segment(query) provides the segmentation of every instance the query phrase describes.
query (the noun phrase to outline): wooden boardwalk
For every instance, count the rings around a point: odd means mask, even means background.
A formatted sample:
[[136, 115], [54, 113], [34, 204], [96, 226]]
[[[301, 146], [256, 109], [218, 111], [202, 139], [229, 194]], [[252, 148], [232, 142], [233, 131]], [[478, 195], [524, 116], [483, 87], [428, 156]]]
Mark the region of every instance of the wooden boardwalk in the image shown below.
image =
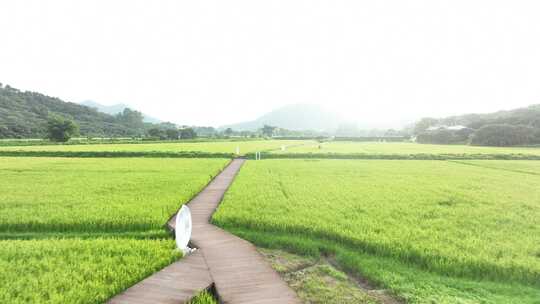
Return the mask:
[[[188, 204], [192, 214], [193, 229], [192, 236], [192, 244], [199, 249], [193, 254], [177, 262], [127, 290], [122, 294], [112, 299], [109, 303], [183, 303], [189, 298], [180, 299], [180, 291], [188, 292], [208, 283], [213, 283], [221, 302], [227, 304], [239, 304], [248, 303], [259, 304], [274, 303], [285, 304], [301, 303], [296, 295], [257, 251], [252, 244], [225, 231], [209, 223], [211, 217], [245, 160], [241, 159], [235, 159], [195, 197]], [[182, 264], [187, 260], [192, 264], [188, 267], [173, 269], [168, 269], [175, 264]], [[173, 230], [175, 226], [174, 215], [168, 222], [168, 226]], [[163, 280], [153, 278], [162, 272], [166, 272], [162, 276]], [[179, 296], [172, 302], [172, 295]], [[192, 262], [188, 259], [195, 256]], [[191, 283], [192, 276], [196, 277]]]
[[213, 281], [210, 274], [202, 253], [196, 252], [181, 259], [133, 286], [117, 296], [108, 301], [108, 303], [115, 304], [139, 304], [162, 303], [173, 304], [184, 303], [188, 301], [198, 292], [206, 289], [210, 287]]

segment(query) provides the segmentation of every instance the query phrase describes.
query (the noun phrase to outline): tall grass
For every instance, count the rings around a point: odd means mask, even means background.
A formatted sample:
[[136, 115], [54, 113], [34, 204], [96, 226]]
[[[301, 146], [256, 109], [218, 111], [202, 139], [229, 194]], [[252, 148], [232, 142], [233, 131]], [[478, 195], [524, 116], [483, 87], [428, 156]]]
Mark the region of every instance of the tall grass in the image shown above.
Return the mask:
[[[267, 152], [261, 154], [261, 159], [335, 159], [352, 160], [356, 159], [365, 160], [423, 160], [540, 160], [540, 155], [530, 154], [512, 154], [466, 153], [457, 154], [439, 153], [422, 153], [410, 154], [398, 153], [388, 154], [376, 153], [372, 154], [366, 153], [341, 153], [337, 152], [319, 153], [315, 153], [311, 152], [307, 153], [295, 152], [291, 151], [287, 153], [281, 152]], [[250, 159], [256, 159], [255, 153], [249, 153], [245, 156]], [[0, 155], [6, 152], [0, 151]]]
[[179, 159], [95, 158], [89, 159], [67, 158], [0, 158], [0, 295], [0, 303], [101, 303], [180, 257], [174, 243], [163, 228], [166, 221], [180, 206], [203, 188], [227, 163], [228, 159]]
[[180, 256], [179, 252], [174, 250], [174, 242], [170, 240], [163, 240], [101, 239], [101, 238], [84, 240], [74, 239], [20, 240], [0, 240], [0, 303], [96, 303], [103, 303], [111, 297], [174, 261]]
[[268, 160], [247, 162], [214, 217], [213, 222], [232, 231], [256, 231], [271, 239], [276, 235], [289, 235], [302, 239], [334, 244], [345, 250], [392, 259], [419, 269], [445, 276], [529, 285], [540, 287], [540, 232], [540, 176], [508, 170], [512, 166], [519, 167], [521, 171], [534, 171], [538, 167], [536, 162], [478, 161], [473, 163], [499, 167], [494, 169], [457, 163], [436, 161], [358, 160]]
[[285, 151], [279, 151], [278, 153], [332, 154], [339, 154], [352, 155], [359, 154], [374, 155], [378, 154], [385, 155], [417, 155], [421, 154], [434, 155], [477, 155], [481, 154], [496, 155], [540, 155], [540, 147], [536, 146], [532, 147], [489, 147], [462, 145], [448, 145], [422, 144], [407, 142], [357, 142], [335, 141], [330, 141], [323, 143], [307, 143], [304, 145], [290, 148]]
[[46, 151], [52, 157], [64, 152], [67, 157], [76, 151], [80, 156], [91, 155], [101, 156], [116, 155], [133, 156], [178, 157], [209, 157], [213, 156], [222, 157], [228, 157], [235, 154], [238, 148], [241, 155], [253, 152], [279, 150], [283, 146], [287, 146], [291, 147], [314, 142], [305, 140], [249, 140], [246, 141], [176, 142], [142, 143], [130, 144], [94, 144], [72, 145], [45, 145], [23, 146], [0, 146], [0, 151], [7, 156], [9, 152], [13, 153], [16, 151], [22, 153], [18, 155], [24, 156], [23, 152], [27, 153], [32, 152], [42, 156]]
[[2, 177], [0, 181], [0, 209], [5, 212], [0, 212], [0, 233], [49, 232], [69, 233], [80, 232], [90, 233], [101, 232], [144, 232], [161, 230], [168, 217], [177, 210], [182, 203], [186, 202], [203, 188], [227, 163], [227, 159], [139, 159], [135, 158], [119, 159], [97, 158], [88, 159], [66, 158], [0, 158], [0, 173]]

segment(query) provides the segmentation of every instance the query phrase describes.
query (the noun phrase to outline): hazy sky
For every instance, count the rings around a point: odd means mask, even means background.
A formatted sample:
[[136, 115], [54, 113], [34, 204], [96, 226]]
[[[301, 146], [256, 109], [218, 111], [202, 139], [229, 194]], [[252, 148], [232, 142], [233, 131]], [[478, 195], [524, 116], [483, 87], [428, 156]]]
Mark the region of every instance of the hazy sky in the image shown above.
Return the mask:
[[184, 124], [218, 125], [252, 119], [274, 108], [291, 103], [315, 103], [334, 109], [352, 120], [366, 123], [400, 121], [427, 115], [438, 116], [468, 112], [485, 112], [540, 103], [540, 1], [455, 0], [451, 1], [357, 1], [276, 0], [214, 1], [110, 1], [0, 0], [0, 82], [25, 90], [33, 90], [74, 102], [91, 99], [104, 104], [125, 103], [158, 118]]

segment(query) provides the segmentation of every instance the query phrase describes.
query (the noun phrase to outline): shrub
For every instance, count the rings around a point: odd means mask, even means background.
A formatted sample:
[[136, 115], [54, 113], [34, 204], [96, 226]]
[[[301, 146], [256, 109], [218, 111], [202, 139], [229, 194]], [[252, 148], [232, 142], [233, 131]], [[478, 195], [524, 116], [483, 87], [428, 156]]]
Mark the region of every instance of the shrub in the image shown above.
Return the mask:
[[183, 139], [193, 139], [197, 137], [197, 135], [195, 131], [191, 128], [185, 128], [180, 131], [180, 138]]
[[418, 135], [416, 139], [418, 143], [443, 144], [450, 144], [467, 143], [470, 135], [473, 131], [468, 128], [464, 128], [466, 129], [457, 130], [439, 129], [441, 130], [426, 131]]
[[52, 116], [48, 118], [47, 127], [47, 138], [53, 141], [60, 142], [66, 142], [73, 136], [78, 134], [79, 128], [72, 120], [66, 119], [59, 116]]
[[171, 140], [175, 140], [179, 139], [180, 135], [180, 131], [177, 129], [168, 129], [165, 131], [166, 133], [167, 138]]
[[527, 126], [517, 126], [506, 124], [490, 124], [482, 127], [475, 132], [471, 140], [471, 145], [492, 146], [508, 146], [525, 145], [538, 144], [540, 141], [539, 133], [540, 135], [539, 129]]

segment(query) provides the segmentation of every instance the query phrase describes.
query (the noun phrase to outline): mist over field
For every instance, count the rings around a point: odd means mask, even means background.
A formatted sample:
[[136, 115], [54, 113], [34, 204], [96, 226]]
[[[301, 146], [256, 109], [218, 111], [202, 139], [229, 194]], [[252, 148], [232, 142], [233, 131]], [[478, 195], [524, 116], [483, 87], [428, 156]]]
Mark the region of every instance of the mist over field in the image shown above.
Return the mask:
[[72, 102], [92, 100], [105, 105], [123, 103], [152, 117], [178, 124], [216, 127], [251, 121], [281, 107], [297, 104], [312, 104], [320, 106], [363, 128], [399, 128], [423, 117], [442, 117], [471, 113], [485, 113], [522, 107], [540, 102], [540, 56], [540, 22], [536, 15], [540, 8], [536, 1], [522, 1], [510, 4], [506, 1], [433, 1], [429, 0], [360, 2], [349, 0], [332, 1], [282, 0], [267, 2], [245, 0], [197, 2], [165, 0], [154, 3], [143, 1], [95, 1], [84, 3], [62, 0], [46, 1], [26, 0], [22, 1], [3, 1], [0, 5], [0, 28], [5, 28], [0, 56], [6, 58], [0, 70], [0, 82], [24, 90], [36, 91]]

